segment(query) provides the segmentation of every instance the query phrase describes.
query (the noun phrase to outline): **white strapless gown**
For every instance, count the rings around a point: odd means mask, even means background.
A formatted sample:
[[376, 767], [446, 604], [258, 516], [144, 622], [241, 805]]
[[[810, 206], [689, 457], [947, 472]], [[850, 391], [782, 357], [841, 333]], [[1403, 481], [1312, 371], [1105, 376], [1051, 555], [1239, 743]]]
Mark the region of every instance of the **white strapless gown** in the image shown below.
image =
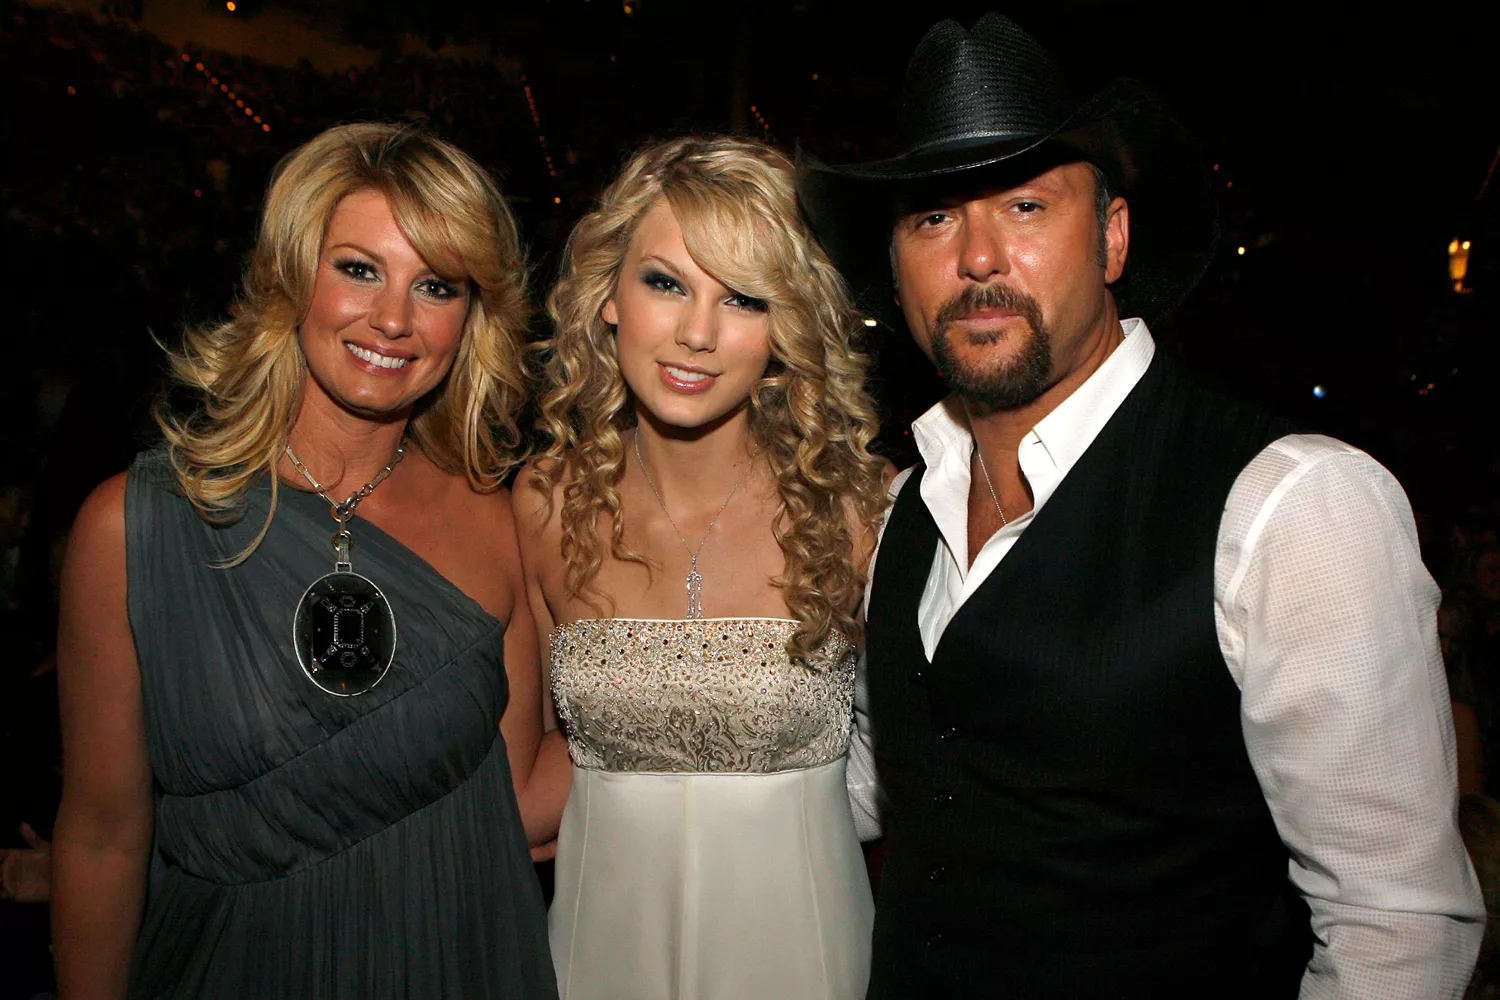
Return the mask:
[[711, 619], [688, 621], [610, 619], [577, 621], [553, 631], [552, 684], [573, 757], [573, 783], [559, 836], [550, 942], [564, 1000], [863, 1000], [867, 984], [873, 904], [845, 785], [845, 768], [851, 722], [854, 651], [842, 636], [831, 636], [808, 668], [791, 664], [783, 648], [796, 623], [778, 619]]

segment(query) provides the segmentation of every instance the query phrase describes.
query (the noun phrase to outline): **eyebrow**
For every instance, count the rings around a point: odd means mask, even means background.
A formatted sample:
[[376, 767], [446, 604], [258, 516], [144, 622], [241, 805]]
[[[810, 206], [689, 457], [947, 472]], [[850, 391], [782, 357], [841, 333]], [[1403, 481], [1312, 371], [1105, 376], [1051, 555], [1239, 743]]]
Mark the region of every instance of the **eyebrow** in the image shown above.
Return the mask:
[[641, 260], [643, 263], [647, 261], [653, 261], [664, 266], [673, 271], [680, 274], [684, 269], [677, 264], [670, 260], [657, 254], [647, 254], [642, 256]]
[[341, 248], [347, 248], [355, 250], [371, 258], [377, 263], [382, 265], [386, 262], [383, 256], [371, 250], [356, 243], [350, 242], [344, 242], [330, 246], [326, 249], [333, 250]]

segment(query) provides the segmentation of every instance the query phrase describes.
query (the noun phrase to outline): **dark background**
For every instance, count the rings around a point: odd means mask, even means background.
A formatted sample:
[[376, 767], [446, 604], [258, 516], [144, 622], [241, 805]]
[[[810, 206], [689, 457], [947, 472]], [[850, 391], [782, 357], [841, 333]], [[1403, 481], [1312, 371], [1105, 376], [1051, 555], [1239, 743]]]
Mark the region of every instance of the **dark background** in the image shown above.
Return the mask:
[[[558, 0], [480, 5], [354, 0], [225, 3], [171, 0], [44, 5], [0, 2], [0, 72], [5, 78], [4, 270], [10, 290], [0, 422], [7, 432], [0, 478], [0, 678], [6, 761], [21, 761], [0, 788], [0, 842], [24, 819], [48, 829], [56, 793], [51, 663], [56, 562], [74, 511], [89, 487], [123, 467], [152, 431], [146, 408], [163, 383], [159, 340], [222, 313], [231, 298], [269, 172], [279, 157], [327, 125], [367, 118], [423, 121], [495, 171], [513, 202], [531, 252], [537, 298], [551, 281], [567, 230], [637, 144], [685, 132], [737, 131], [838, 162], [893, 154], [892, 115], [905, 61], [924, 30], [943, 15], [969, 24], [992, 5]], [[1495, 533], [1500, 456], [1495, 437], [1497, 180], [1490, 179], [1500, 142], [1500, 117], [1485, 3], [1403, 5], [1395, 18], [1354, 3], [1160, 5], [1053, 0], [1000, 7], [1040, 39], [1087, 90], [1121, 74], [1147, 81], [1200, 138], [1222, 198], [1224, 244], [1210, 274], [1186, 305], [1152, 332], [1200, 378], [1367, 449], [1399, 476], [1414, 501], [1431, 569], [1446, 584], [1463, 546]], [[875, 336], [887, 453], [904, 465], [912, 458], [906, 426], [940, 391], [902, 332]], [[1472, 243], [1464, 291], [1449, 279], [1451, 240]]]

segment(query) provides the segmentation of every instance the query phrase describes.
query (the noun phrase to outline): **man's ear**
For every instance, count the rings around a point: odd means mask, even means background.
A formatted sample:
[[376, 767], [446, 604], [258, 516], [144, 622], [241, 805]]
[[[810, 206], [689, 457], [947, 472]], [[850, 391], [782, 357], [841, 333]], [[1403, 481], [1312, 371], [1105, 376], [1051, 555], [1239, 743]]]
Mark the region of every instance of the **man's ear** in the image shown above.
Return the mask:
[[1106, 284], [1114, 283], [1123, 275], [1128, 257], [1129, 235], [1129, 203], [1122, 197], [1117, 196], [1109, 207], [1104, 233], [1106, 247], [1105, 280]]

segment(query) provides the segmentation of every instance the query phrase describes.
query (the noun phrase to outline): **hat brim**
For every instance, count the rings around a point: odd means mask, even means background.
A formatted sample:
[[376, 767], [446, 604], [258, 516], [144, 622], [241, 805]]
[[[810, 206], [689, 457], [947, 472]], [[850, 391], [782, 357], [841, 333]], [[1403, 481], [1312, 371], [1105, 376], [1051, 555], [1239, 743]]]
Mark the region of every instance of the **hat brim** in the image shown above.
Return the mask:
[[1218, 241], [1218, 216], [1212, 186], [1196, 142], [1145, 86], [1124, 78], [1102, 89], [1052, 131], [1036, 135], [974, 136], [872, 162], [833, 166], [798, 148], [797, 157], [798, 192], [813, 229], [843, 273], [865, 311], [887, 325], [899, 329], [903, 321], [894, 300], [889, 251], [894, 208], [900, 198], [914, 190], [950, 187], [958, 191], [993, 172], [1004, 175], [1006, 165], [1024, 172], [1029, 164], [1042, 169], [1063, 159], [1087, 160], [1107, 171], [1131, 207], [1131, 243], [1125, 278], [1112, 287], [1123, 315], [1139, 315], [1154, 323], [1176, 307], [1199, 281], [1213, 257]]

